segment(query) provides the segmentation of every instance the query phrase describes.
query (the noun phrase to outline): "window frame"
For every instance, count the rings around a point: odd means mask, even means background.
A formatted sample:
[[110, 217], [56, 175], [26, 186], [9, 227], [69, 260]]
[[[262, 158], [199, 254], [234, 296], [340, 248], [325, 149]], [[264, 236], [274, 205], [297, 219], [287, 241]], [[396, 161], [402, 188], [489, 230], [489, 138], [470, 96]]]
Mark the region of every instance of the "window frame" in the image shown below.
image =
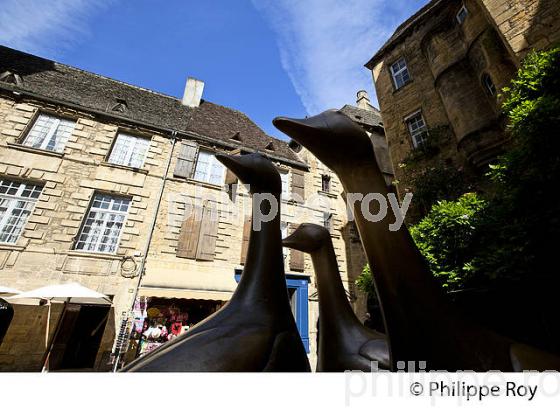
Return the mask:
[[[331, 183], [332, 179], [330, 175], [326, 174], [322, 174], [321, 177], [321, 191], [327, 193], [331, 193]], [[326, 181], [326, 185], [327, 189], [325, 189], [325, 183]]]
[[[144, 167], [147, 156], [151, 147], [153, 136], [137, 132], [124, 128], [120, 128], [115, 132], [111, 146], [105, 158], [105, 163], [112, 165], [112, 166], [123, 167], [131, 169], [141, 169]], [[112, 156], [118, 141], [119, 135], [124, 135], [128, 137], [132, 137], [136, 139], [136, 140], [143, 139], [148, 141], [148, 145], [141, 165], [137, 167], [130, 165], [122, 164], [114, 162], [111, 162], [111, 156]], [[133, 150], [126, 154], [129, 163], [133, 154]]]
[[[468, 9], [464, 3], [463, 3], [461, 7], [457, 12], [455, 16], [456, 20], [459, 25], [462, 25], [466, 20], [469, 14], [469, 13]], [[461, 15], [464, 15], [464, 18], [463, 16], [461, 20]]]
[[[417, 149], [427, 141], [428, 133], [428, 128], [427, 123], [424, 117], [421, 108], [404, 118], [404, 122], [406, 126], [407, 130], [412, 142], [413, 149]], [[420, 116], [423, 123], [424, 130], [418, 133], [413, 133], [410, 126], [411, 121], [415, 116]], [[425, 136], [421, 141], [417, 141], [417, 137], [422, 134], [424, 132]]]
[[[281, 181], [281, 192], [280, 197], [282, 201], [289, 201], [291, 198], [291, 180], [289, 171], [284, 169], [278, 169], [280, 175]], [[284, 192], [284, 188], [286, 188], [286, 192]]]
[[[69, 115], [42, 109], [38, 109], [32, 117], [16, 142], [21, 146], [27, 149], [38, 150], [57, 155], [64, 155], [67, 143], [69, 139], [73, 134], [78, 121], [76, 117]], [[65, 141], [61, 151], [52, 150], [42, 146], [48, 140], [46, 135], [40, 147], [35, 147], [31, 145], [27, 145], [26, 142], [29, 138], [31, 133], [37, 122], [42, 115], [55, 118], [59, 120], [69, 121], [74, 123], [72, 130]]]
[[[72, 248], [73, 251], [87, 253], [106, 255], [114, 255], [118, 252], [124, 229], [125, 228], [133, 201], [132, 197], [101, 191], [94, 191], [90, 199], [88, 207], [83, 219], [79, 230], [75, 238]], [[129, 201], [127, 210], [120, 229], [115, 244], [115, 249], [112, 251], [101, 251], [97, 248], [101, 245], [100, 240], [104, 235], [102, 234], [98, 237], [95, 250], [91, 250], [78, 247], [81, 241], [84, 229], [86, 226], [89, 216], [92, 211], [94, 202], [98, 195], [101, 196], [109, 196], [112, 200], [116, 198], [121, 199], [128, 199]], [[124, 214], [120, 211], [106, 210], [101, 208], [95, 208], [95, 212], [111, 213], [118, 214]], [[103, 219], [103, 230], [105, 230], [107, 225], [107, 221]]]
[[[389, 66], [389, 70], [395, 90], [396, 91], [402, 88], [408, 84], [412, 81], [412, 77], [405, 57], [401, 56], [392, 62]], [[408, 78], [406, 81], [402, 80], [403, 82], [400, 86], [397, 81], [397, 76], [402, 75], [403, 72], [406, 72]], [[404, 68], [400, 68], [399, 70], [395, 71], [393, 69], [395, 65], [401, 62], [401, 60], [404, 64]]]
[[[289, 236], [289, 223], [285, 221], [281, 221], [280, 224], [281, 238], [284, 239], [288, 236]], [[286, 266], [290, 252], [289, 248], [285, 247], [282, 247], [283, 261], [285, 266]]]
[[[486, 94], [487, 94], [491, 97], [496, 97], [497, 93], [497, 88], [492, 78], [489, 73], [485, 72], [484, 72], [481, 77], [481, 82], [485, 90]], [[487, 83], [487, 80], [490, 80], [491, 85]]]
[[[32, 216], [36, 205], [45, 186], [33, 181], [24, 181], [0, 178], [0, 181], [12, 183], [20, 184], [16, 192], [16, 194], [12, 195], [5, 193], [0, 193], [0, 199], [6, 199], [10, 201], [3, 216], [0, 219], [0, 237], [4, 234], [4, 230], [7, 225], [18, 202], [24, 202], [27, 204], [32, 204], [31, 209], [25, 209], [29, 212], [26, 218], [24, 219], [19, 232], [13, 241], [5, 240], [0, 240], [0, 244], [16, 244], [24, 233], [26, 225], [30, 216]], [[30, 185], [34, 187], [40, 188], [39, 194], [36, 198], [20, 196]], [[13, 234], [13, 229], [12, 232], [7, 235], [9, 239]], [[23, 218], [18, 217], [18, 221]], [[24, 210], [23, 207], [19, 209]]]
[[332, 234], [334, 225], [333, 222], [334, 215], [332, 212], [328, 211], [323, 211], [322, 220], [322, 224], [324, 228], [328, 230], [328, 232]]
[[[216, 186], [221, 186], [225, 184], [225, 180], [227, 168], [220, 162], [216, 158], [216, 151], [211, 150], [201, 146], [197, 151], [196, 158], [193, 169], [192, 174], [190, 178], [194, 181], [205, 184]], [[218, 163], [222, 169], [222, 175], [220, 183], [215, 183], [210, 180], [212, 175], [211, 170], [212, 165], [209, 161], [210, 170], [207, 170], [208, 180], [202, 180], [197, 178], [197, 171], [200, 160], [201, 153], [210, 155], [217, 165]]]

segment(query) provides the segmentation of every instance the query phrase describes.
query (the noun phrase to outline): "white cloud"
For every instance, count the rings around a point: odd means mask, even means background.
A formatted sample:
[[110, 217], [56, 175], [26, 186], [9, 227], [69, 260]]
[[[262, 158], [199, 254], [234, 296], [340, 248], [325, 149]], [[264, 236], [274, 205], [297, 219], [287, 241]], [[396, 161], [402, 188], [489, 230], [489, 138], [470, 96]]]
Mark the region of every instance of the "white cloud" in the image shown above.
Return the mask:
[[276, 33], [282, 64], [308, 113], [314, 114], [329, 108], [338, 108], [347, 103], [355, 103], [356, 92], [361, 89], [369, 90], [371, 98], [375, 98], [371, 74], [363, 66], [382, 45], [392, 33], [396, 26], [410, 15], [418, 6], [407, 0], [252, 0], [254, 5], [265, 17]]
[[92, 14], [111, 3], [113, 0], [3, 0], [0, 9], [0, 42], [5, 45], [32, 53], [58, 52], [72, 45], [79, 39], [88, 34], [88, 21]]

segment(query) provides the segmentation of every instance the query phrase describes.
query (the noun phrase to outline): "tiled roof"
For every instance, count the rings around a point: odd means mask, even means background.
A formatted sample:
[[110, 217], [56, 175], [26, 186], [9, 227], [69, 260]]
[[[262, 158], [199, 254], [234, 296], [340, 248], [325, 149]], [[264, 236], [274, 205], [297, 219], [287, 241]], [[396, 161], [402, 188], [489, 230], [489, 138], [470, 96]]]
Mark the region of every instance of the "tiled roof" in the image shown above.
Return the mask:
[[364, 66], [372, 70], [378, 60], [380, 60], [385, 53], [389, 49], [404, 35], [411, 31], [414, 26], [428, 16], [433, 11], [441, 5], [450, 0], [431, 0], [414, 14], [397, 27], [397, 28], [393, 34], [385, 43]]
[[344, 114], [370, 132], [370, 137], [372, 141], [373, 147], [377, 162], [381, 170], [384, 174], [393, 176], [394, 172], [384, 131], [380, 112], [372, 106], [373, 110], [369, 110], [350, 105], [346, 105], [339, 110], [339, 111]]
[[[142, 88], [2, 46], [0, 46], [0, 76], [8, 71], [20, 77], [12, 83], [0, 80], [0, 88], [29, 94], [36, 97], [51, 99], [64, 104], [76, 105], [85, 111], [89, 111], [163, 130], [171, 130], [196, 135], [232, 145], [266, 152], [270, 157], [304, 165], [288, 146], [287, 142], [276, 139], [268, 135], [244, 114], [236, 110], [202, 100], [198, 108], [190, 108], [183, 105], [180, 99]], [[272, 142], [274, 147], [274, 152], [265, 149]]]
[[368, 110], [357, 107], [350, 105], [344, 105], [339, 111], [347, 116], [359, 124], [371, 127], [377, 127], [382, 128], [383, 126], [381, 115], [378, 110]]

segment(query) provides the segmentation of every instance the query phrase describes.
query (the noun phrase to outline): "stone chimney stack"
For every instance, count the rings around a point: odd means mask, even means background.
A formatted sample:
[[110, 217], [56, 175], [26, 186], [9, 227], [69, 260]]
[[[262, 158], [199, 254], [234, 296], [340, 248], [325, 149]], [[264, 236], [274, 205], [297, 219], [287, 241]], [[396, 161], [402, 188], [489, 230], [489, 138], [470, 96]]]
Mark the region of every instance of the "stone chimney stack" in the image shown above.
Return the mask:
[[202, 96], [204, 87], [204, 82], [191, 77], [189, 77], [186, 82], [182, 104], [189, 107], [194, 108], [199, 106], [201, 101]]
[[369, 110], [372, 111], [373, 109], [367, 91], [363, 90], [359, 90], [357, 94], [357, 107], [365, 110]]

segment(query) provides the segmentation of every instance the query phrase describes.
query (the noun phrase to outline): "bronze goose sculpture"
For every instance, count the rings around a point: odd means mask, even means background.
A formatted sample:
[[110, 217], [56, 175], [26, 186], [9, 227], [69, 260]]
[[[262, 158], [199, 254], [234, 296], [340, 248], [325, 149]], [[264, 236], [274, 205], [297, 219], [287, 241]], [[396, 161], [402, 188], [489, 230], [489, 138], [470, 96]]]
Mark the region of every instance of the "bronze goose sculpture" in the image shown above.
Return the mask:
[[[386, 217], [377, 223], [367, 219], [361, 211], [361, 205], [367, 206], [373, 216], [381, 209], [378, 201], [372, 200], [368, 203], [357, 201], [352, 204], [358, 230], [368, 261], [374, 272], [374, 282], [381, 304], [390, 349], [392, 370], [396, 370], [399, 363], [426, 361], [427, 369], [444, 370], [475, 370], [479, 371], [496, 370], [508, 371], [535, 370], [560, 370], [560, 357], [517, 343], [479, 326], [458, 313], [448, 301], [443, 291], [432, 275], [425, 261], [404, 225], [394, 232], [388, 228], [393, 219]], [[371, 141], [365, 131], [340, 112], [332, 110], [304, 119], [276, 118], [273, 122], [275, 126], [306, 148], [338, 175], [346, 193], [362, 194], [367, 200], [370, 193], [380, 194], [387, 199], [388, 192], [386, 184], [376, 161]]]
[[330, 234], [327, 229], [319, 225], [306, 223], [300, 225], [292, 234], [283, 240], [283, 246], [311, 254], [313, 264], [317, 282], [319, 302], [319, 333], [317, 367], [317, 372], [340, 372], [351, 370], [371, 371], [374, 363], [381, 369], [390, 369], [390, 363], [389, 352], [385, 336], [362, 325], [354, 313], [347, 299], [338, 268], [336, 257]]
[[[189, 371], [204, 372], [208, 371], [231, 372], [287, 371], [291, 372], [310, 371], [308, 359], [290, 308], [285, 280], [280, 227], [280, 204], [281, 182], [279, 172], [268, 159], [258, 153], [240, 156], [216, 155], [218, 159], [244, 183], [250, 185], [250, 194], [270, 194], [277, 200], [278, 210], [274, 218], [261, 224], [261, 230], [251, 230], [246, 261], [240, 281], [230, 301], [221, 309], [184, 334], [127, 366], [124, 371], [136, 372], [141, 371], [156, 372], [161, 371], [178, 372]], [[260, 203], [253, 201], [252, 210], [254, 215], [258, 205], [263, 215], [267, 215], [271, 203], [265, 200]]]

